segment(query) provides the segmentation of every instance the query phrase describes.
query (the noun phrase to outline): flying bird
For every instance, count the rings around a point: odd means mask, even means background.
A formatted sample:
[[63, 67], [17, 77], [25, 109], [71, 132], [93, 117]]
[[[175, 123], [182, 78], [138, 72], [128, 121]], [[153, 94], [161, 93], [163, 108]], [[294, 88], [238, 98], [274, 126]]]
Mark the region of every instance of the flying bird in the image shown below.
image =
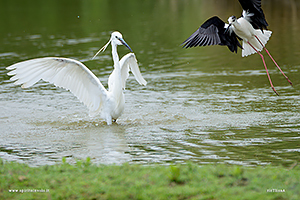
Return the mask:
[[[228, 20], [229, 24], [227, 24], [218, 17], [216, 16], [212, 17], [203, 23], [198, 30], [197, 30], [187, 39], [183, 43], [183, 47], [186, 48], [201, 46], [218, 45], [227, 46], [230, 51], [236, 53], [239, 46], [242, 50], [242, 57], [244, 57], [256, 53], [260, 55], [264, 65], [270, 84], [274, 92], [279, 95], [275, 89], [272, 82], [263, 56], [260, 52], [264, 49], [272, 60], [276, 66], [291, 85], [293, 84], [289, 79], [284, 73], [276, 62], [271, 55], [265, 46], [269, 39], [273, 31], [267, 30], [268, 23], [265, 18], [265, 16], [261, 7], [261, 0], [239, 0], [240, 3], [243, 9], [242, 16], [238, 19], [234, 16], [230, 16]], [[242, 47], [239, 41], [242, 40]]]
[[14, 64], [6, 68], [8, 70], [13, 70], [7, 73], [11, 76], [10, 80], [15, 81], [14, 84], [18, 85], [22, 85], [22, 88], [27, 88], [35, 84], [41, 79], [54, 85], [68, 90], [72, 93], [82, 102], [88, 107], [90, 116], [100, 115], [107, 123], [109, 125], [116, 121], [121, 115], [124, 109], [125, 103], [123, 89], [124, 91], [126, 81], [129, 75], [130, 70], [139, 84], [146, 85], [147, 83], [142, 76], [134, 53], [127, 53], [120, 61], [117, 51], [117, 45], [123, 45], [126, 47], [132, 52], [132, 50], [124, 40], [121, 33], [116, 31], [111, 34], [110, 39], [107, 44], [102, 47], [96, 54], [94, 58], [101, 52], [105, 50], [110, 43], [112, 47], [112, 55], [114, 63], [114, 69], [108, 80], [108, 90], [106, 90], [97, 77], [82, 63], [74, 59], [57, 57], [48, 57], [32, 59]]

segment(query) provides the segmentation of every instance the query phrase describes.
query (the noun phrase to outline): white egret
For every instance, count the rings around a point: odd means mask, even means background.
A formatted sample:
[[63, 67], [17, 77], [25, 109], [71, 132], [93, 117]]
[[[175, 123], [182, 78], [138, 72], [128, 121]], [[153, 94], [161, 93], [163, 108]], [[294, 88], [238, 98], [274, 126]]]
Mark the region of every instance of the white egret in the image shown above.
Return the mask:
[[114, 63], [114, 69], [108, 80], [108, 90], [106, 90], [97, 77], [82, 63], [76, 60], [68, 58], [52, 57], [37, 58], [17, 63], [5, 68], [11, 71], [7, 74], [13, 77], [9, 80], [14, 81], [14, 84], [18, 85], [22, 84], [22, 88], [27, 88], [38, 82], [41, 79], [47, 82], [52, 83], [56, 86], [70, 91], [82, 102], [88, 107], [90, 116], [94, 116], [98, 114], [110, 125], [118, 119], [124, 110], [125, 102], [123, 91], [125, 88], [125, 84], [129, 74], [129, 69], [133, 73], [136, 80], [142, 85], [146, 85], [146, 82], [142, 76], [134, 53], [128, 53], [119, 61], [117, 50], [117, 45], [124, 45], [132, 52], [131, 48], [127, 44], [122, 37], [122, 34], [116, 31], [112, 33], [109, 42], [100, 49], [94, 57], [99, 53], [105, 50], [110, 43], [112, 47], [112, 55]]
[[[272, 88], [274, 92], [278, 95], [278, 94], [273, 85], [270, 77], [263, 55], [259, 52], [264, 49], [277, 67], [291, 85], [293, 84], [289, 79], [284, 73], [273, 58], [265, 46], [269, 39], [273, 31], [266, 30], [268, 25], [265, 18], [263, 11], [261, 8], [261, 0], [239, 0], [240, 3], [243, 9], [242, 16], [238, 19], [234, 16], [230, 16], [228, 20], [229, 24], [225, 24], [219, 17], [215, 16], [211, 18], [204, 22], [198, 30], [191, 35], [188, 39], [183, 42], [185, 48], [200, 46], [217, 45], [224, 45], [228, 46], [229, 50], [237, 53], [237, 47], [242, 48], [242, 57], [257, 53], [261, 56], [269, 81]], [[243, 45], [242, 47], [237, 39], [243, 40]]]

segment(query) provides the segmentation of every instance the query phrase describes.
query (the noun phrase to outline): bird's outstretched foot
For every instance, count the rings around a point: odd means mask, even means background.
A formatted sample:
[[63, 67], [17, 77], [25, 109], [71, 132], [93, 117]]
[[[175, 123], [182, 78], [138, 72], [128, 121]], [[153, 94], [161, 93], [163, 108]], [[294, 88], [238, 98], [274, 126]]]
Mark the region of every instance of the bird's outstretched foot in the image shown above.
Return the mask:
[[278, 97], [279, 95], [279, 93], [274, 89], [276, 88], [272, 87], [273, 90]]
[[287, 80], [290, 84], [293, 88], [293, 83], [287, 78]]

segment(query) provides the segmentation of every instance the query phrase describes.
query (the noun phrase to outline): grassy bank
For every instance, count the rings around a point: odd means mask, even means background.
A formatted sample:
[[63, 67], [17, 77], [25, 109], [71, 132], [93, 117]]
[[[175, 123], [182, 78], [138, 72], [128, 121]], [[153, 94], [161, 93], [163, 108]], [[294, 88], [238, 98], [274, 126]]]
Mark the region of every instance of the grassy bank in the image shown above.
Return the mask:
[[0, 199], [274, 199], [278, 200], [283, 199], [299, 199], [300, 193], [300, 167], [298, 166], [289, 169], [282, 167], [257, 167], [253, 168], [229, 165], [205, 165], [201, 166], [190, 163], [182, 165], [166, 166], [157, 165], [153, 166], [132, 165], [124, 164], [120, 166], [112, 165], [93, 165], [88, 159], [85, 161], [79, 161], [74, 165], [67, 164], [64, 159], [61, 164], [51, 166], [31, 167], [25, 164], [21, 164], [13, 162], [4, 162], [0, 159]]

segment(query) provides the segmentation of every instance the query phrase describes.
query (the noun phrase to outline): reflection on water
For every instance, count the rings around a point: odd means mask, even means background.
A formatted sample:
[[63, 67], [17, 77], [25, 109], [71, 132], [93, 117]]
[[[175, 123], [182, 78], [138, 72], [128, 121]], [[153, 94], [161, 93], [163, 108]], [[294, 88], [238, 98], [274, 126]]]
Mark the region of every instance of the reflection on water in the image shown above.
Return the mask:
[[[299, 62], [300, 43], [298, 36], [300, 0], [283, 1], [264, 0], [262, 3], [270, 28], [274, 32], [268, 44], [268, 49], [295, 85], [292, 89], [270, 59], [266, 59], [274, 85], [281, 96], [275, 96], [269, 85], [260, 57], [256, 54], [242, 59], [240, 51], [236, 56], [223, 47], [198, 48], [183, 50], [180, 45], [202, 22], [213, 15], [218, 15], [225, 20], [233, 14], [238, 16], [242, 11], [236, 0], [204, 1], [129, 1], [125, 4], [120, 1], [77, 1], [65, 5], [69, 1], [24, 1], [0, 2], [1, 6], [7, 8], [0, 15], [6, 19], [5, 29], [0, 30], [0, 81], [0, 136], [0, 156], [5, 159], [28, 163], [32, 166], [59, 163], [62, 157], [67, 157], [69, 163], [88, 156], [96, 163], [140, 163], [144, 164], [192, 161], [202, 164], [215, 162], [248, 165], [282, 164], [288, 165], [299, 159], [300, 120], [299, 105], [300, 101]], [[125, 92], [126, 104], [125, 111], [116, 124], [109, 126], [99, 118], [89, 118], [87, 109], [70, 93], [43, 82], [25, 90], [15, 86], [9, 81], [5, 67], [25, 59], [48, 56], [61, 56], [74, 58], [83, 62], [90, 68], [105, 86], [112, 69], [112, 62], [110, 51], [105, 52], [92, 61], [90, 59], [100, 47], [106, 43], [112, 30], [119, 30], [135, 52], [143, 75], [148, 83], [146, 87], [139, 86], [131, 75]], [[118, 50], [121, 56], [129, 51], [119, 46]], [[20, 17], [24, 23], [20, 23]]]

